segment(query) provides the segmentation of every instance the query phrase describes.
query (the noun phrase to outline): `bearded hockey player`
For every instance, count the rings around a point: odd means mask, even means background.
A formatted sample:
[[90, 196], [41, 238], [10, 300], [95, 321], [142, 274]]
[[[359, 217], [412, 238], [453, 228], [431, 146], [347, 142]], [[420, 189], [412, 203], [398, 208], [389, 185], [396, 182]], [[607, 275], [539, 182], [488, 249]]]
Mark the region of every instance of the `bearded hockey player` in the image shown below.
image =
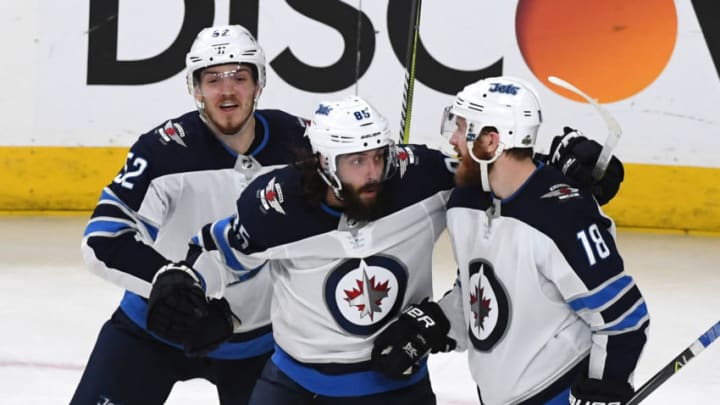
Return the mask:
[[[509, 76], [483, 79], [466, 87], [445, 112], [443, 123], [462, 159], [456, 174], [457, 187], [448, 201], [447, 224], [459, 274], [453, 289], [438, 302], [452, 325], [451, 337], [458, 341], [459, 348], [467, 350], [470, 368], [483, 404], [622, 404], [633, 395], [632, 376], [645, 343], [649, 318], [645, 302], [632, 277], [625, 272], [622, 259], [616, 247], [613, 221], [603, 214], [593, 196], [557, 169], [533, 159], [533, 149], [542, 115], [536, 92], [524, 81]], [[404, 360], [398, 368], [409, 366], [411, 360], [395, 354], [404, 340], [396, 337], [380, 347], [389, 359]], [[402, 329], [392, 324], [387, 331]]]

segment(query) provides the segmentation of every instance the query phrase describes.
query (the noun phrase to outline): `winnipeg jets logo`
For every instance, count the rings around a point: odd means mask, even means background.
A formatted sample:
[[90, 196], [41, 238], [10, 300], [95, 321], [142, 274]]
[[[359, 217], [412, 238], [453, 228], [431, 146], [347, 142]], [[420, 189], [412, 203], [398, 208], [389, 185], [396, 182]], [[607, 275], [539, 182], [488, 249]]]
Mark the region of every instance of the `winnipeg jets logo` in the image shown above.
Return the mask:
[[281, 185], [276, 183], [276, 178], [273, 177], [266, 186], [264, 190], [259, 190], [259, 196], [261, 204], [265, 212], [266, 212], [272, 209], [286, 216], [286, 213], [281, 205], [284, 200]]
[[336, 267], [329, 272], [325, 284], [325, 300], [328, 310], [339, 326], [349, 333], [360, 335], [368, 335], [377, 331], [398, 313], [403, 303], [407, 282], [407, 271], [401, 263], [392, 257], [378, 255], [359, 259], [348, 259], [343, 261]]
[[356, 280], [357, 287], [350, 290], [345, 290], [346, 297], [345, 299], [351, 307], [356, 307], [360, 313], [360, 318], [367, 316], [374, 321], [374, 314], [383, 312], [381, 304], [383, 299], [388, 297], [389, 284], [389, 280], [382, 282], [376, 282], [375, 276], [371, 277], [367, 275], [367, 268], [365, 262], [361, 260], [362, 272], [362, 280]]
[[473, 345], [479, 351], [490, 351], [494, 346], [505, 334], [510, 316], [510, 305], [506, 291], [500, 280], [496, 276], [493, 266], [485, 260], [478, 259], [469, 263], [468, 272], [469, 278], [465, 284], [469, 287], [466, 292], [469, 302], [471, 322], [468, 326], [468, 334]]
[[566, 184], [556, 184], [551, 186], [549, 192], [541, 196], [540, 198], [558, 198], [559, 200], [563, 200], [571, 198], [576, 198], [580, 197], [579, 190], [570, 186]]
[[163, 127], [157, 129], [156, 131], [160, 137], [160, 141], [165, 145], [171, 142], [175, 142], [179, 144], [184, 147], [188, 147], [183, 140], [185, 136], [185, 132], [181, 125], [175, 123], [170, 120], [168, 120]]
[[518, 91], [520, 88], [519, 87], [512, 84], [492, 83], [491, 84], [491, 88], [490, 86], [489, 92], [495, 92], [514, 95], [517, 95]]
[[477, 328], [484, 329], [483, 323], [485, 319], [489, 316], [491, 309], [490, 305], [492, 301], [484, 296], [484, 288], [480, 288], [479, 286], [475, 286], [474, 289], [475, 292], [470, 294], [470, 307], [474, 317], [474, 326]]
[[396, 154], [396, 161], [399, 169], [400, 177], [403, 177], [406, 171], [408, 166], [416, 164], [416, 157], [413, 152], [412, 148], [408, 147], [397, 147]]

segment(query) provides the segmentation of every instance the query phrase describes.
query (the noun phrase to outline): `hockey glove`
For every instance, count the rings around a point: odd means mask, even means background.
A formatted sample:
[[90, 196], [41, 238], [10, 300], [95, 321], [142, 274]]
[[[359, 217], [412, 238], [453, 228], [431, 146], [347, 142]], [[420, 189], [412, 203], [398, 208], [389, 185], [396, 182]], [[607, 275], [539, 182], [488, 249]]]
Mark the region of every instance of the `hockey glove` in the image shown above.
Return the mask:
[[624, 177], [624, 169], [622, 163], [613, 155], [604, 175], [600, 180], [595, 180], [592, 176], [592, 171], [603, 148], [600, 144], [583, 136], [581, 132], [569, 127], [564, 127], [562, 136], [557, 136], [553, 138], [548, 158], [550, 164], [560, 170], [566, 175], [579, 183], [582, 187], [589, 187], [599, 204], [603, 205], [610, 201], [616, 194]]
[[187, 356], [195, 358], [204, 356], [232, 337], [235, 325], [239, 325], [240, 321], [232, 312], [226, 299], [223, 298], [219, 299], [211, 299], [208, 305], [208, 310], [207, 315], [198, 321], [192, 329], [183, 343], [184, 351]]
[[571, 389], [569, 401], [570, 405], [584, 405], [588, 404], [597, 405], [624, 405], [633, 396], [634, 392], [633, 388], [627, 382], [621, 383], [613, 381], [593, 379], [583, 379], [573, 385]]
[[203, 288], [195, 271], [183, 263], [171, 263], [162, 267], [156, 274], [154, 278], [148, 302], [147, 319], [147, 329], [162, 338], [177, 343], [181, 343], [200, 319], [206, 316], [208, 312], [208, 304]]
[[410, 306], [376, 338], [372, 353], [372, 361], [375, 369], [392, 378], [408, 378], [420, 368], [420, 360], [430, 352], [434, 353], [450, 351], [455, 348], [457, 342], [447, 336], [450, 328], [450, 324], [437, 303], [429, 301], [426, 297], [420, 304]]

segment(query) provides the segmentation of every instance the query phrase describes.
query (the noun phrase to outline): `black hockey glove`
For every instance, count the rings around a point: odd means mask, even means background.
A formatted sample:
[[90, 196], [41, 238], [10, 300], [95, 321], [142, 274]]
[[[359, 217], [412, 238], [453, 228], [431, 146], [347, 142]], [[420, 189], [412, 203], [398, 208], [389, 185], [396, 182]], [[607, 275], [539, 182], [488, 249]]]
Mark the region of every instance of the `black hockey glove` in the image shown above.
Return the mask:
[[220, 299], [211, 299], [208, 304], [208, 310], [207, 315], [198, 321], [192, 329], [183, 343], [184, 351], [187, 356], [195, 358], [199, 357], [203, 357], [233, 336], [234, 326], [240, 324], [240, 320], [234, 316], [226, 299], [222, 298]]
[[450, 328], [450, 324], [437, 303], [429, 301], [426, 297], [420, 304], [410, 306], [376, 338], [372, 353], [372, 361], [375, 369], [392, 378], [408, 378], [419, 369], [420, 365], [419, 361], [430, 352], [434, 353], [452, 351], [455, 347], [457, 342], [447, 336]]
[[599, 181], [592, 178], [592, 171], [603, 147], [600, 144], [583, 136], [581, 132], [568, 127], [564, 127], [562, 136], [557, 136], [553, 138], [548, 159], [550, 164], [558, 169], [584, 187], [589, 187], [599, 204], [603, 205], [610, 201], [616, 194], [624, 177], [624, 169], [622, 164], [616, 157], [612, 156], [604, 175]]
[[584, 379], [577, 382], [572, 386], [570, 394], [569, 403], [573, 405], [584, 405], [588, 404], [597, 405], [624, 405], [633, 396], [634, 392], [633, 388], [627, 382], [621, 383], [613, 381], [593, 379]]
[[208, 302], [203, 288], [195, 271], [183, 263], [171, 263], [162, 267], [156, 274], [154, 278], [148, 302], [147, 319], [147, 329], [162, 338], [177, 343], [182, 343], [196, 323], [208, 314]]

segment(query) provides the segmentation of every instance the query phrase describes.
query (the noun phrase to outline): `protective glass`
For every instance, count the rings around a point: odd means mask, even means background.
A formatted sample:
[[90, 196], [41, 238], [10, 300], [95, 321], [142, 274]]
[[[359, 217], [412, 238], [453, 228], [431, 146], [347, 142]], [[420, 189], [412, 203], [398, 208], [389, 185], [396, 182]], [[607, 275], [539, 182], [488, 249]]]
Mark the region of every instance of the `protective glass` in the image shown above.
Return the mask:
[[238, 64], [233, 68], [221, 72], [204, 70], [201, 74], [200, 79], [201, 85], [206, 88], [212, 89], [221, 88], [226, 82], [234, 86], [244, 85], [247, 80], [252, 80], [252, 72], [249, 67]]

